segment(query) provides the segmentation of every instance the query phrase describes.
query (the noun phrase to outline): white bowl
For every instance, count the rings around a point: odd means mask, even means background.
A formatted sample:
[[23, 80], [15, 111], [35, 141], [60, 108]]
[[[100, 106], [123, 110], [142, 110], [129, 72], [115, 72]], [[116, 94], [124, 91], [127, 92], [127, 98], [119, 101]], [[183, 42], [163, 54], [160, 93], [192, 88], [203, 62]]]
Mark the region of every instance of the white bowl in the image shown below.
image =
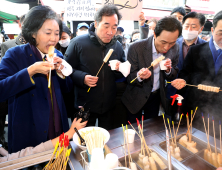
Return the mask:
[[[101, 133], [102, 131], [106, 139], [105, 142], [106, 143], [108, 142], [110, 138], [110, 134], [109, 133], [106, 129], [99, 127], [92, 126], [92, 127], [86, 127], [79, 130], [78, 130], [81, 136], [81, 132], [85, 132], [88, 131], [93, 130], [94, 127], [95, 130], [99, 130], [100, 128]], [[83, 145], [79, 144], [79, 138], [76, 132], [73, 136], [73, 140], [76, 145], [83, 150], [86, 150], [87, 149], [86, 146], [81, 146]]]

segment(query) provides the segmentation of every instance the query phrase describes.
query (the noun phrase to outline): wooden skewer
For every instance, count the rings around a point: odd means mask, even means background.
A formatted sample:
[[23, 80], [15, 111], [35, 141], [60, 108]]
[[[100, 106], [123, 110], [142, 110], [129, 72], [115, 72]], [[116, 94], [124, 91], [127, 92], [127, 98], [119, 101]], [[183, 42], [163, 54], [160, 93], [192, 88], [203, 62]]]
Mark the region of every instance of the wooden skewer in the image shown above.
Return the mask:
[[[209, 113], [208, 115], [208, 140], [209, 138]], [[210, 147], [210, 149], [211, 149], [211, 148]], [[211, 150], [210, 151], [211, 153]]]
[[215, 154], [217, 155], [216, 143], [215, 134], [214, 119], [212, 116], [213, 126], [214, 139], [215, 149]]
[[[193, 116], [193, 110], [191, 110], [191, 119]], [[191, 125], [191, 129], [190, 133], [192, 134], [192, 124]], [[191, 141], [192, 139], [192, 135], [191, 136]]]
[[[191, 127], [189, 130], [189, 141], [191, 144], [191, 132], [190, 131]], [[189, 124], [189, 116], [187, 112], [187, 116], [188, 126]], [[191, 126], [192, 128], [192, 123]]]
[[[188, 86], [199, 87], [197, 85], [186, 84], [184, 85]], [[168, 82], [166, 83], [170, 83], [172, 82]]]
[[[103, 66], [109, 59], [113, 52], [113, 49], [110, 49], [103, 60], [103, 63], [96, 75], [96, 77], [97, 77]], [[87, 92], [89, 92], [91, 88], [90, 86]]]
[[[185, 84], [187, 86], [197, 87], [198, 89], [198, 86], [197, 85]], [[172, 82], [168, 82], [166, 83], [170, 83]], [[222, 91], [222, 90], [218, 90], [221, 91]]]
[[[139, 77], [143, 74], [145, 70], [143, 72], [139, 74], [136, 78], [135, 78], [129, 83], [132, 83]], [[152, 65], [147, 68], [148, 69], [152, 67], [152, 66]]]
[[220, 137], [220, 149], [222, 155], [222, 151], [221, 140], [221, 121], [219, 121], [219, 125]]
[[209, 142], [209, 138], [207, 132], [205, 123], [203, 114], [202, 112], [202, 117], [204, 125], [206, 135], [208, 142], [208, 146], [211, 153], [211, 150]]
[[[132, 162], [132, 160], [129, 148], [128, 143], [128, 131], [127, 132], [127, 141], [126, 144], [127, 142], [128, 153], [129, 165], [130, 167], [130, 162]], [[126, 130], [128, 130], [128, 129], [127, 124], [126, 126]]]
[[[186, 115], [187, 122], [188, 134], [189, 134], [189, 127], [188, 119], [188, 115]], [[190, 136], [190, 135], [187, 137], [189, 138]], [[190, 143], [190, 138], [189, 141]]]
[[125, 141], [125, 129], [122, 123], [123, 132], [124, 140], [124, 146], [125, 160], [125, 167], [127, 167], [126, 154]]
[[164, 122], [165, 127], [165, 131], [167, 129], [165, 119], [164, 114], [162, 114]]
[[191, 123], [190, 124], [187, 132], [186, 135], [187, 136], [189, 130], [193, 120], [197, 111], [198, 107], [197, 106], [193, 116], [191, 120]]
[[167, 119], [170, 131], [171, 137], [171, 141], [173, 145], [174, 143], [171, 130], [169, 119], [168, 117]]
[[[174, 122], [172, 121], [173, 128], [174, 136], [174, 141], [175, 141], [176, 133], [175, 134]], [[175, 143], [176, 148], [177, 147], [176, 142]]]
[[[180, 123], [182, 119], [183, 114], [181, 114], [179, 123], [177, 128], [176, 135], [177, 136], [178, 131], [179, 129]], [[175, 136], [175, 144], [176, 142], [176, 138]]]

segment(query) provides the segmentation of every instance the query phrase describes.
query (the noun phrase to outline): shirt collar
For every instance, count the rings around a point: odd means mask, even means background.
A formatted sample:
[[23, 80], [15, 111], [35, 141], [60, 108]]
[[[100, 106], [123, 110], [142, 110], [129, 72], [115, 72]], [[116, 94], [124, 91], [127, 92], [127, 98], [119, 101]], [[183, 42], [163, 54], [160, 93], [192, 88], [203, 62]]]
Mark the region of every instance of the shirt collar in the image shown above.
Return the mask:
[[157, 53], [154, 43], [155, 40], [153, 36], [152, 45], [152, 53]]
[[161, 54], [163, 53], [158, 53], [155, 47], [154, 41], [155, 41], [154, 37], [153, 36], [152, 45], [152, 52], [153, 54], [156, 53]]
[[218, 46], [216, 42], [214, 40], [213, 42], [216, 49], [217, 50], [221, 49], [222, 51], [222, 48]]
[[47, 59], [48, 58], [48, 54], [45, 54], [43, 54], [36, 46], [37, 49], [40, 53], [43, 59], [45, 56], [46, 55]]
[[[199, 37], [197, 37], [195, 41], [192, 45], [196, 45]], [[183, 38], [183, 43], [188, 46], [185, 41]]]

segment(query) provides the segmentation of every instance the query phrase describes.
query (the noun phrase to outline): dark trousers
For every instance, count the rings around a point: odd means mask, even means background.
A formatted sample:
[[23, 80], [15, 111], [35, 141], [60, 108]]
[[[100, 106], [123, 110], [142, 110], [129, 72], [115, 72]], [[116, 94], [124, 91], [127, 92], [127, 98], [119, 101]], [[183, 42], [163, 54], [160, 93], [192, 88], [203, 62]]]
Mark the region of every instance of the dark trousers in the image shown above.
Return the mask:
[[98, 119], [98, 126], [104, 128], [104, 129], [109, 130], [113, 129], [113, 122], [114, 118], [113, 113], [114, 108], [112, 109], [109, 110], [109, 111], [102, 114], [94, 113], [90, 112], [90, 115], [89, 120], [87, 124], [87, 126], [95, 126], [96, 122], [97, 117]]
[[135, 123], [136, 121], [136, 117], [139, 120], [141, 120], [142, 116], [142, 111], [144, 111], [144, 120], [147, 119], [153, 118], [158, 116], [160, 103], [160, 91], [158, 90], [156, 91], [151, 93], [149, 97], [149, 98], [146, 103], [143, 107], [138, 113], [134, 114], [133, 114], [128, 111], [127, 117], [130, 122], [131, 123]]

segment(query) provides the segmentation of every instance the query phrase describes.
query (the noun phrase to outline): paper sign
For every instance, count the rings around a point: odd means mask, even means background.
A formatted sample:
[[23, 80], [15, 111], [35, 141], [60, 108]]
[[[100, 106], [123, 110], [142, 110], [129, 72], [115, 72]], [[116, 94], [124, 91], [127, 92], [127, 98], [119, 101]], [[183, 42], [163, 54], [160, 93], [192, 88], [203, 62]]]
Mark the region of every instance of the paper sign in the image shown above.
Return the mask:
[[65, 12], [65, 16], [66, 20], [79, 21], [89, 21], [94, 20], [94, 16], [96, 11], [95, 9], [96, 1], [94, 0], [66, 0], [65, 3], [66, 3]]
[[133, 20], [138, 21], [140, 13], [142, 12], [143, 1], [141, 0], [102, 0], [102, 5], [104, 5], [109, 4], [107, 5], [113, 4], [119, 9], [122, 16], [122, 20]]

